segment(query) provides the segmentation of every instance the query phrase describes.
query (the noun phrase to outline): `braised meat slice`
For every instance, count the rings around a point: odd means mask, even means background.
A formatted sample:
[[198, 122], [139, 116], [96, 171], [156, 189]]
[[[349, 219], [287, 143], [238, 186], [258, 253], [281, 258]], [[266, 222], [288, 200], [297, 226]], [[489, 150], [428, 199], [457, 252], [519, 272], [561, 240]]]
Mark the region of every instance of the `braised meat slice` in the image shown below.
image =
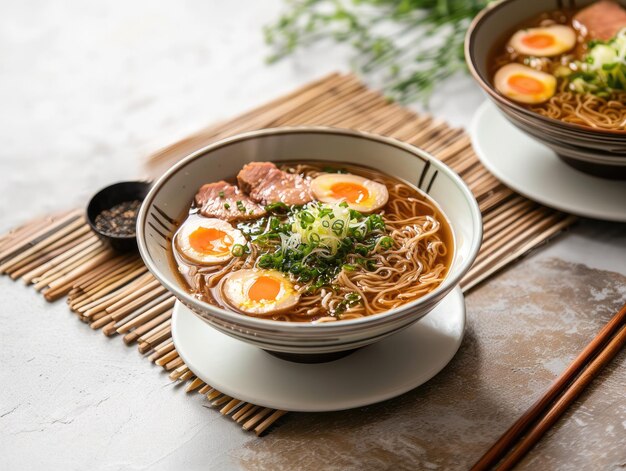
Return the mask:
[[607, 40], [613, 38], [620, 29], [626, 26], [626, 10], [614, 1], [605, 0], [601, 0], [579, 11], [574, 17], [574, 21], [578, 23], [586, 29], [590, 38], [592, 39]]
[[238, 184], [242, 191], [249, 195], [251, 199], [262, 204], [267, 204], [281, 202], [290, 205], [301, 205], [309, 202], [313, 200], [310, 190], [309, 181], [296, 174], [287, 173], [277, 168], [273, 163], [267, 162], [253, 162], [244, 166], [237, 176]]
[[230, 221], [252, 219], [260, 217], [266, 213], [263, 207], [252, 200], [240, 191], [238, 187], [230, 184], [224, 181], [220, 181], [203, 185], [199, 190], [195, 197], [195, 202], [198, 207], [201, 214], [207, 217], [212, 217]]

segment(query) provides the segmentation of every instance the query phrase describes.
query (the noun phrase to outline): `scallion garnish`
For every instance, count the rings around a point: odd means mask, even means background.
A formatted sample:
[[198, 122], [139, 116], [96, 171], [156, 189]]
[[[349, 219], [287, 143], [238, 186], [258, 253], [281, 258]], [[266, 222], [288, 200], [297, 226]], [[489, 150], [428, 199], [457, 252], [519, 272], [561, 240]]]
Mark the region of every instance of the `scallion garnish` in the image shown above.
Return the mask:
[[281, 203], [265, 206], [270, 215], [259, 219], [253, 223], [240, 223], [238, 226], [260, 250], [261, 254], [257, 260], [258, 268], [274, 269], [291, 274], [299, 282], [307, 284], [306, 291], [312, 293], [323, 287], [330, 287], [341, 270], [351, 272], [361, 270], [372, 270], [376, 268], [376, 260], [373, 256], [379, 246], [384, 249], [394, 242], [387, 234], [381, 215], [364, 215], [357, 211], [353, 211], [345, 204], [327, 204], [315, 202], [302, 206], [288, 206]]
[[231, 253], [236, 257], [241, 257], [247, 253], [247, 251], [248, 247], [240, 244], [234, 244], [231, 250]]

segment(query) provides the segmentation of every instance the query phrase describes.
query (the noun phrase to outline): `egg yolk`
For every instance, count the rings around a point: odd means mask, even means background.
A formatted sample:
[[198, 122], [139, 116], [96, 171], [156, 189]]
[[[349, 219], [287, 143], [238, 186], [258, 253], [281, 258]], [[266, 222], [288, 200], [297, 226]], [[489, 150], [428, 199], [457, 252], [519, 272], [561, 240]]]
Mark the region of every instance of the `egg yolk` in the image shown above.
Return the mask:
[[192, 248], [198, 252], [209, 255], [217, 255], [226, 253], [233, 241], [231, 236], [227, 233], [218, 229], [202, 227], [199, 227], [191, 233], [189, 237], [189, 243]]
[[343, 199], [348, 202], [353, 203], [359, 203], [368, 198], [369, 194], [368, 190], [363, 186], [359, 184], [351, 182], [338, 182], [329, 187], [334, 197], [338, 199]]
[[513, 75], [508, 79], [508, 83], [511, 88], [517, 92], [522, 94], [529, 95], [535, 95], [543, 93], [545, 89], [543, 83], [539, 80], [525, 75], [521, 75]]
[[541, 49], [546, 48], [551, 46], [555, 44], [555, 39], [552, 35], [544, 33], [538, 33], [525, 36], [521, 39], [522, 43], [527, 46], [536, 49]]
[[271, 300], [275, 300], [279, 293], [281, 288], [281, 284], [279, 280], [268, 276], [259, 276], [248, 290], [248, 298], [253, 301]]

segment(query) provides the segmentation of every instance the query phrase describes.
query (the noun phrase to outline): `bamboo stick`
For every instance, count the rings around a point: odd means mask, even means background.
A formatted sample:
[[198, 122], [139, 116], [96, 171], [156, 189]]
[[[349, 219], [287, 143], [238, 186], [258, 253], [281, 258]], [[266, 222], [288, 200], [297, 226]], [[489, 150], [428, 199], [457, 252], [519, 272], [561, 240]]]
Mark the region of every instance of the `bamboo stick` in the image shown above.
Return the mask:
[[177, 368], [169, 374], [170, 379], [175, 380], [179, 379], [186, 371], [189, 371], [185, 364]]
[[96, 237], [86, 234], [86, 235], [78, 239], [79, 243], [73, 247], [60, 247], [48, 256], [41, 259], [45, 263], [39, 264], [35, 261], [17, 272], [18, 276], [22, 276], [23, 281], [28, 284], [35, 278], [40, 276], [50, 269], [71, 258], [85, 249], [102, 244]]
[[[48, 258], [52, 254], [59, 251], [59, 249], [69, 250], [78, 244], [89, 238], [94, 241], [97, 239], [89, 229], [86, 225], [75, 232], [69, 234], [31, 254], [20, 261], [14, 264], [5, 271], [13, 277], [15, 272], [22, 271], [25, 266], [31, 265], [35, 262], [44, 263]], [[15, 258], [10, 261], [13, 262]]]
[[121, 286], [112, 292], [98, 298], [77, 308], [74, 310], [88, 318], [93, 313], [106, 310], [108, 314], [113, 314], [108, 308], [112, 305], [125, 300], [137, 290], [144, 288], [146, 284], [150, 283], [150, 279], [147, 274], [137, 278], [129, 283]]
[[186, 388], [186, 392], [188, 393], [192, 392], [196, 390], [205, 384], [200, 378], [195, 378]]
[[260, 422], [266, 417], [273, 413], [274, 409], [264, 408], [259, 411], [252, 417], [243, 424], [244, 430], [249, 430]]
[[172, 340], [169, 340], [158, 346], [154, 348], [154, 352], [150, 355], [149, 359], [159, 366], [163, 366], [156, 362], [169, 353], [175, 349], [175, 347]]
[[23, 260], [28, 258], [31, 255], [52, 244], [57, 241], [65, 238], [74, 236], [73, 231], [83, 231], [83, 234], [90, 229], [85, 226], [82, 218], [81, 218], [70, 223], [52, 235], [36, 243], [8, 261], [0, 265], [0, 273], [3, 273]]
[[220, 408], [220, 413], [223, 415], [228, 415], [235, 411], [242, 403], [242, 401], [237, 399], [231, 399], [221, 410]]
[[90, 258], [100, 253], [106, 252], [108, 250], [101, 244], [94, 244], [74, 256], [51, 268], [39, 276], [31, 280], [36, 290], [40, 289], [63, 276], [63, 275], [76, 268]]
[[258, 425], [254, 429], [254, 431], [258, 437], [262, 434], [273, 424], [280, 418], [287, 413], [286, 411], [276, 410]]
[[205, 384], [205, 385], [201, 387], [198, 391], [198, 394], [202, 395], [206, 395], [207, 393], [211, 388], [209, 385]]
[[[82, 210], [74, 210], [63, 216], [57, 220], [47, 224], [39, 230], [31, 234], [25, 234], [27, 237], [20, 237], [10, 243], [5, 244], [5, 245], [0, 253], [0, 261], [12, 256], [19, 252], [23, 253], [30, 246], [36, 245], [39, 241], [43, 240], [59, 231], [65, 225], [73, 223], [73, 221], [79, 218], [83, 221], [82, 214]], [[19, 231], [19, 234], [22, 235], [24, 231]], [[0, 274], [2, 271], [0, 267]]]
[[49, 301], [54, 301], [69, 291], [77, 278], [95, 267], [100, 263], [110, 257], [110, 253], [104, 252], [85, 264], [80, 266], [71, 272], [59, 279], [51, 283], [48, 290], [44, 292], [44, 297]]
[[[160, 285], [157, 280], [154, 280], [141, 288], [141, 289], [134, 292], [129, 296], [123, 298], [115, 304], [119, 306], [121, 301], [127, 303], [126, 305], [115, 310], [110, 306], [106, 309], [110, 314], [114, 315], [116, 319], [122, 318], [141, 306], [166, 292], [166, 289]], [[137, 293], [143, 293], [137, 297]]]
[[126, 313], [120, 314], [112, 314], [112, 318], [117, 322], [116, 329], [120, 327], [131, 320], [141, 315], [164, 301], [173, 297], [169, 292], [165, 292], [154, 299], [137, 308], [137, 309], [127, 314]]
[[117, 329], [117, 333], [122, 334], [127, 332], [135, 328], [152, 319], [164, 311], [172, 308], [175, 302], [175, 297], [169, 297], [144, 313], [137, 317], [125, 323], [118, 328]]
[[254, 410], [257, 410], [261, 407], [250, 403], [245, 403], [232, 415], [232, 419], [239, 423], [240, 419], [244, 421], [246, 417], [254, 412]]
[[[159, 315], [145, 324], [138, 327], [124, 337], [124, 342], [129, 343], [156, 329], [161, 329], [163, 326], [165, 321], [169, 321], [173, 312], [170, 310]], [[146, 340], [147, 344], [152, 342], [149, 342]]]

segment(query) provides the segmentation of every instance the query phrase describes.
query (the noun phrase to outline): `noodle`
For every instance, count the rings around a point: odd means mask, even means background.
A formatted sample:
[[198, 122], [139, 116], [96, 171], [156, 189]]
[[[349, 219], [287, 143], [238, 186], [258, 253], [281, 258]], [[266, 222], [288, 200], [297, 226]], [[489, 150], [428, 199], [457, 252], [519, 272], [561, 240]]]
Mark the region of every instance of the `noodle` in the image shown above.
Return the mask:
[[529, 107], [529, 109], [544, 116], [569, 123], [582, 125], [594, 128], [610, 130], [626, 130], [626, 92], [620, 91], [613, 91], [608, 99], [587, 93], [580, 93], [572, 92], [567, 89], [568, 83], [562, 80], [558, 92], [545, 103]]
[[[400, 306], [427, 294], [435, 289], [446, 276], [453, 250], [451, 230], [437, 206], [414, 188], [405, 183], [364, 167], [350, 167], [349, 171], [386, 185], [389, 193], [388, 203], [381, 212], [388, 234], [393, 240], [392, 248], [385, 250], [377, 246], [373, 255], [376, 266], [371, 272], [357, 264], [358, 254], [349, 254], [347, 262], [359, 267], [353, 271], [343, 270], [338, 274], [332, 287], [323, 287], [315, 293], [306, 293], [307, 284], [294, 284], [301, 294], [299, 304], [287, 313], [271, 314], [262, 317], [281, 321], [334, 322], [338, 318], [332, 315], [348, 293], [356, 293], [360, 296], [361, 302], [342, 313], [341, 319], [353, 319], [383, 312]], [[186, 279], [192, 291], [198, 298], [215, 305], [225, 307], [216, 288], [223, 277], [230, 272], [244, 268], [253, 268], [260, 254], [254, 244], [250, 244], [253, 250], [245, 257], [232, 259], [223, 266], [194, 268], [193, 273], [188, 273]], [[311, 165], [297, 165], [282, 169], [313, 178], [322, 172], [320, 167]], [[174, 254], [179, 267], [182, 261]]]

